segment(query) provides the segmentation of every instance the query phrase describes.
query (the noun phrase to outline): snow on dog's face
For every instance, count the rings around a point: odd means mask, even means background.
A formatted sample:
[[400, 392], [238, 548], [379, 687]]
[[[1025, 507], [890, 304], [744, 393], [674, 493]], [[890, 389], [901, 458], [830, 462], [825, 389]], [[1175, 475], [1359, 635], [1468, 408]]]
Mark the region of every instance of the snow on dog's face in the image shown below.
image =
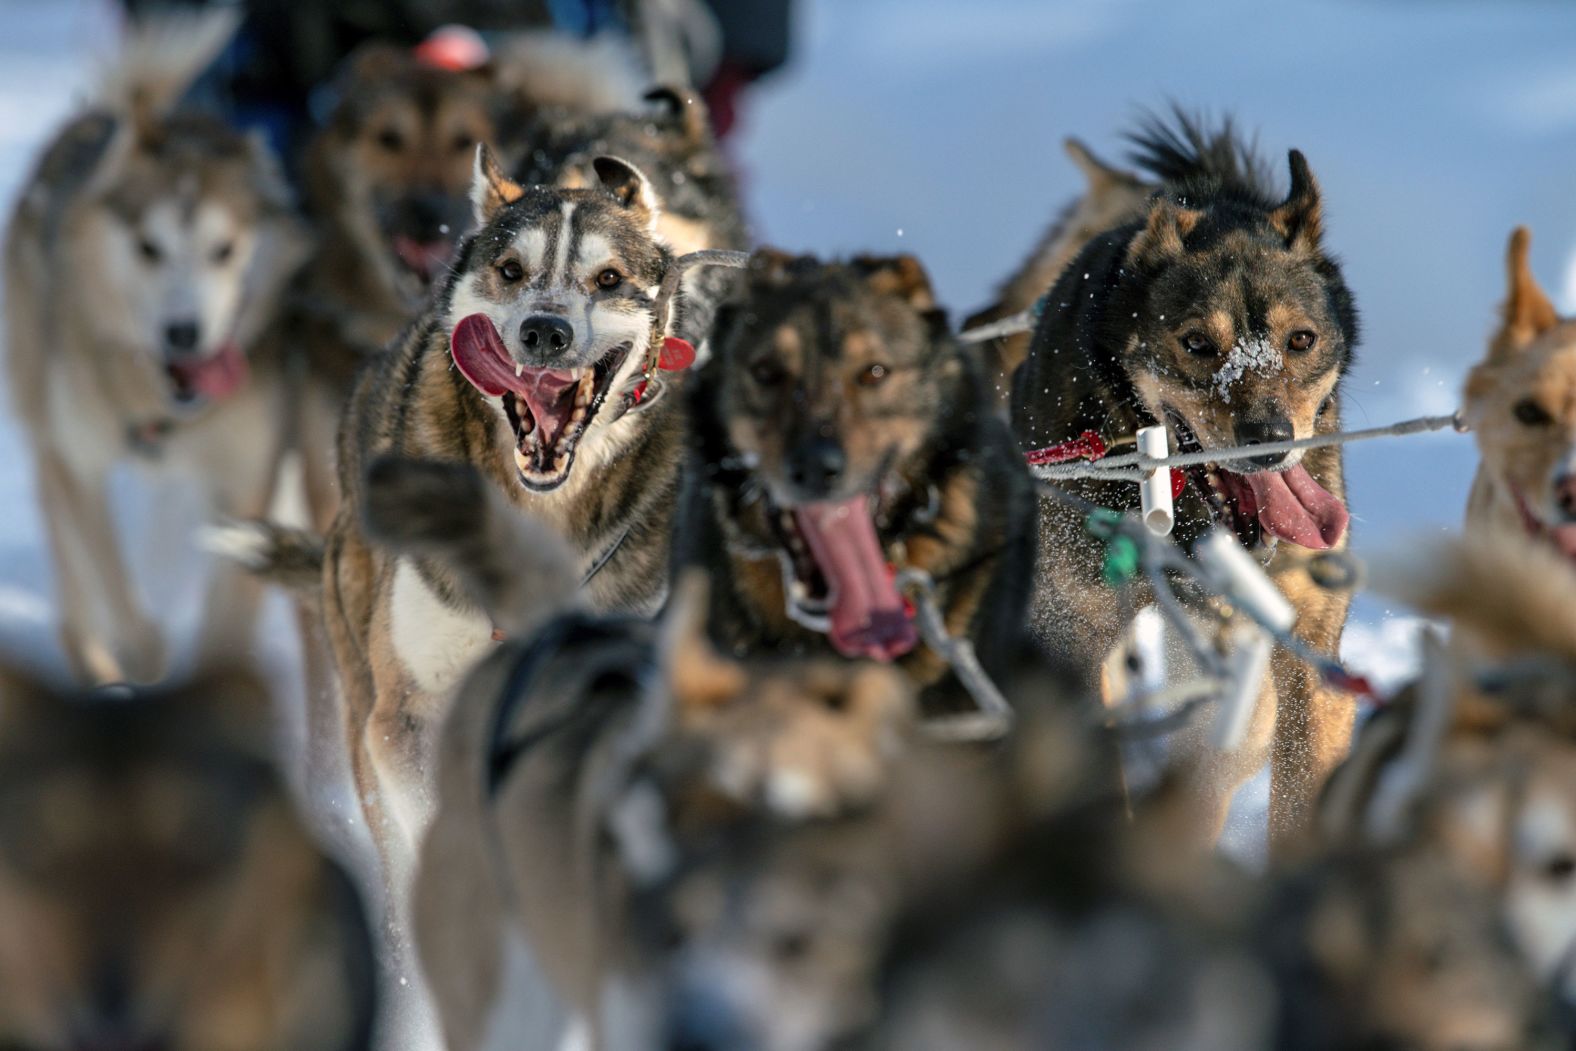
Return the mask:
[[515, 432], [515, 461], [523, 485], [538, 492], [558, 488], [569, 478], [580, 444], [593, 441], [616, 421], [602, 409], [611, 398], [615, 404], [641, 371], [650, 345], [659, 288], [669, 258], [652, 233], [658, 209], [645, 177], [634, 167], [613, 157], [595, 161], [600, 187], [582, 191], [520, 186], [505, 178], [485, 147], [478, 150], [472, 197], [480, 230], [461, 255], [449, 292], [447, 321], [455, 364], [470, 382], [499, 406]]
[[1529, 235], [1523, 228], [1512, 235], [1509, 252], [1510, 291], [1505, 306], [1505, 319], [1486, 360], [1473, 369], [1466, 386], [1462, 413], [1474, 431], [1483, 459], [1484, 471], [1515, 500], [1529, 534], [1546, 540], [1568, 558], [1576, 562], [1576, 322], [1559, 318], [1532, 276], [1528, 262]]
[[[1337, 266], [1321, 247], [1321, 196], [1302, 154], [1292, 151], [1291, 191], [1283, 203], [1214, 201], [1198, 207], [1164, 194], [1152, 201], [1145, 225], [1128, 248], [1127, 265], [1146, 276], [1144, 298], [1135, 307], [1123, 364], [1148, 412], [1168, 425], [1180, 447], [1207, 449], [1302, 439], [1331, 428], [1339, 385], [1356, 340], [1356, 314]], [[1220, 493], [1231, 505], [1245, 542], [1256, 542], [1261, 530], [1303, 546], [1324, 549], [1340, 541], [1348, 519], [1344, 504], [1311, 477], [1299, 451], [1246, 457], [1212, 466], [1196, 481]]]
[[151, 128], [126, 128], [117, 133], [98, 175], [98, 205], [84, 212], [83, 236], [67, 239], [78, 281], [84, 282], [92, 303], [89, 322], [100, 330], [103, 344], [151, 355], [166, 374], [173, 399], [180, 403], [227, 397], [247, 378], [244, 350], [301, 254], [302, 241], [290, 216], [287, 193], [266, 146], [204, 120], [180, 117]]

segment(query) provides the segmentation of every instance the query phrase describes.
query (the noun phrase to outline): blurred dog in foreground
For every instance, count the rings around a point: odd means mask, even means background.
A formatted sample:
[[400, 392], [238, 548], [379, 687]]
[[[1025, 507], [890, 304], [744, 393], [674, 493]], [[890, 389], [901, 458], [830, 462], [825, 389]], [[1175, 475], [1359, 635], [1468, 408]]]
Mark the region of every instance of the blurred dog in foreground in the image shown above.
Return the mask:
[[[13, 404], [34, 452], [41, 500], [54, 562], [62, 641], [71, 668], [82, 681], [154, 680], [165, 664], [160, 630], [142, 609], [120, 551], [106, 488], [111, 468], [128, 461], [198, 481], [209, 513], [248, 516], [265, 512], [273, 489], [291, 397], [277, 356], [249, 354], [305, 248], [283, 181], [262, 140], [241, 136], [212, 118], [175, 111], [176, 101], [231, 36], [235, 19], [225, 14], [152, 21], [133, 34], [99, 101], [55, 137], [20, 195], [5, 247], [7, 355]], [[247, 641], [256, 611], [257, 586], [231, 570], [218, 569], [204, 611], [203, 653], [216, 654]]]
[[1482, 458], [1466, 511], [1468, 529], [1494, 528], [1520, 530], [1535, 542], [1547, 544], [1576, 564], [1576, 321], [1560, 318], [1532, 274], [1528, 258], [1531, 233], [1520, 227], [1510, 237], [1507, 260], [1509, 285], [1501, 326], [1491, 342], [1487, 358], [1472, 370], [1466, 384], [1461, 415], [1472, 428]]
[[[413, 904], [417, 946], [452, 1049], [487, 1047], [489, 1032], [506, 1034], [512, 1046], [553, 1047], [576, 1026], [604, 1047], [645, 1047], [668, 1025], [689, 1024], [666, 1007], [683, 958], [695, 963], [723, 943], [768, 961], [780, 939], [803, 941], [759, 992], [801, 989], [804, 1001], [786, 1013], [796, 1018], [840, 1014], [837, 997], [865, 995], [860, 971], [841, 970], [809, 947], [824, 939], [833, 952], [872, 953], [890, 897], [852, 898], [857, 915], [830, 912], [812, 872], [846, 872], [853, 881], [882, 888], [889, 843], [870, 825], [846, 828], [838, 819], [881, 798], [913, 713], [912, 686], [888, 667], [840, 660], [735, 662], [714, 651], [702, 632], [705, 598], [689, 577], [665, 626], [574, 611], [575, 580], [559, 540], [515, 512], [467, 467], [384, 461], [374, 468], [368, 483], [369, 530], [378, 541], [440, 563], [509, 636], [465, 679], [444, 729], [438, 760], [438, 811], [423, 848]], [[740, 912], [775, 907], [765, 885], [800, 901], [801, 914], [739, 928]], [[868, 931], [857, 940], [816, 923], [819, 917]], [[717, 903], [700, 886], [716, 880], [736, 889]], [[772, 816], [791, 825], [808, 822], [803, 833], [774, 829]], [[811, 1028], [842, 1025], [828, 1016]], [[751, 1007], [768, 1013], [769, 995]]]
[[132, 696], [63, 696], [32, 682], [0, 677], [0, 1046], [38, 1051], [103, 1048], [173, 1051], [369, 1051], [375, 1010], [376, 965], [360, 898], [348, 874], [312, 842], [268, 756], [271, 728], [269, 701], [255, 681], [241, 675], [213, 675], [177, 689]]
[[1349, 758], [1333, 775], [1321, 805], [1325, 835], [1343, 843], [1419, 844], [1485, 894], [1529, 971], [1569, 1004], [1576, 1004], [1576, 610], [1562, 552], [1527, 543], [1520, 530], [1478, 530], [1462, 543], [1434, 547], [1426, 556], [1426, 568], [1393, 581], [1391, 589], [1427, 614], [1445, 618], [1454, 629], [1448, 646], [1427, 653], [1423, 677], [1366, 724]]

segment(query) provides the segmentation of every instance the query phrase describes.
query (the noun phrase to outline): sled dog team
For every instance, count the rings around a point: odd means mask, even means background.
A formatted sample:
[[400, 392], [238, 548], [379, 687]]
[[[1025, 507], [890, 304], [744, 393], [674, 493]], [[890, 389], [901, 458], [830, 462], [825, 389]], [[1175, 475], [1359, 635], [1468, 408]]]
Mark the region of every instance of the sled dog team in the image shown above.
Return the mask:
[[[696, 250], [751, 250], [737, 190], [694, 93], [642, 84], [632, 55], [548, 36], [520, 35], [475, 69], [436, 68], [395, 47], [369, 44], [344, 63], [330, 112], [300, 157], [282, 159], [181, 99], [236, 29], [226, 15], [152, 21], [134, 31], [98, 98], [54, 137], [22, 191], [5, 238], [6, 364], [47, 527], [69, 685], [0, 677], [0, 1048], [400, 1048], [429, 1005], [448, 1051], [523, 1048], [811, 1050], [842, 1048], [1510, 1049], [1570, 1046], [1576, 967], [1576, 324], [1558, 316], [1529, 269], [1527, 230], [1511, 235], [1502, 319], [1462, 398], [1481, 456], [1461, 538], [1375, 570], [1375, 584], [1452, 627], [1426, 643], [1423, 673], [1357, 729], [1358, 699], [1303, 656], [1334, 660], [1352, 593], [1319, 569], [1348, 543], [1340, 446], [1244, 454], [1243, 448], [1336, 433], [1361, 327], [1308, 157], [1271, 167], [1232, 127], [1174, 114], [1133, 131], [1130, 171], [1068, 145], [1088, 184], [970, 326], [1035, 308], [1033, 334], [962, 345], [919, 260], [906, 255], [827, 260], [756, 246], [742, 269], [690, 268], [670, 300], [673, 268]], [[1221, 750], [1201, 717], [1175, 718], [1164, 769], [1147, 784], [1129, 763], [1134, 724], [1116, 719], [1135, 613], [1172, 593], [1146, 578], [1118, 587], [1092, 513], [1137, 511], [1137, 486], [1098, 478], [1037, 484], [1023, 454], [1092, 434], [1114, 449], [1157, 425], [1180, 452], [1232, 451], [1174, 475], [1175, 541], [1185, 551], [1224, 530], [1264, 568], [1294, 610], [1299, 653], [1277, 648], [1245, 732]], [[127, 468], [194, 481], [230, 555], [214, 569], [192, 676], [179, 676], [114, 526], [108, 477]], [[247, 665], [267, 584], [286, 586], [299, 609], [314, 760], [274, 757], [274, 706]], [[1271, 773], [1268, 869], [1248, 874], [1212, 850], [1236, 791], [1268, 763]], [[302, 767], [311, 801], [347, 777], [375, 850], [357, 880], [300, 814]], [[935, 732], [978, 703], [948, 641], [964, 642], [1016, 713], [1005, 736], [962, 743]], [[1179, 584], [1180, 615], [1213, 647], [1224, 599]], [[306, 520], [273, 518], [296, 495]]]

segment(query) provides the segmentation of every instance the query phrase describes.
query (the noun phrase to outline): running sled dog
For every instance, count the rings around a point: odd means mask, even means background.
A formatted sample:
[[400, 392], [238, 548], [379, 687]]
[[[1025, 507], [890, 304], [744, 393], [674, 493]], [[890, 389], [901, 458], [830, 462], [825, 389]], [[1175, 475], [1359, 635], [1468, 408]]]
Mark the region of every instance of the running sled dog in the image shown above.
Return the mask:
[[[1341, 385], [1358, 338], [1356, 310], [1337, 263], [1324, 247], [1322, 195], [1302, 153], [1290, 152], [1290, 192], [1278, 193], [1272, 177], [1229, 128], [1212, 134], [1180, 115], [1172, 126], [1157, 121], [1137, 136], [1135, 160], [1161, 186], [1138, 217], [1096, 236], [1060, 274], [1015, 381], [1010, 415], [1023, 449], [1045, 448], [1092, 430], [1114, 445], [1149, 425], [1167, 425], [1174, 449], [1195, 450], [1276, 442], [1339, 431]], [[1347, 520], [1339, 447], [1241, 457], [1191, 470], [1177, 500], [1177, 540], [1189, 546], [1214, 527], [1227, 528], [1264, 563], [1298, 612], [1294, 631], [1317, 651], [1334, 654], [1346, 616], [1347, 596], [1318, 588], [1306, 571], [1311, 555], [1345, 545]], [[1272, 661], [1273, 689], [1261, 699], [1244, 744], [1227, 756], [1200, 755], [1198, 785], [1222, 821], [1232, 791], [1271, 759], [1271, 825], [1278, 835], [1298, 826], [1327, 771], [1344, 755], [1355, 713], [1353, 699], [1322, 684], [1311, 666], [1281, 651]], [[1038, 634], [1054, 651], [1075, 656], [1094, 689], [1107, 651], [1126, 626], [1132, 609], [1101, 581], [1101, 552], [1083, 526], [1085, 512], [1077, 503], [1044, 497], [1033, 619]], [[1117, 482], [1074, 482], [1066, 488], [1084, 501], [1119, 511], [1137, 507], [1136, 488]]]
[[[261, 515], [269, 504], [287, 418], [284, 373], [272, 356], [249, 353], [306, 247], [276, 163], [261, 141], [239, 135], [210, 117], [175, 110], [176, 101], [229, 38], [235, 23], [227, 15], [153, 21], [136, 30], [97, 103], [68, 123], [46, 149], [13, 214], [5, 249], [7, 361], [14, 408], [33, 453], [55, 573], [62, 645], [73, 672], [81, 681], [151, 681], [162, 674], [165, 649], [158, 626], [140, 606], [118, 544], [106, 487], [111, 468], [129, 462], [197, 480], [212, 514]], [[259, 588], [234, 570], [216, 570], [204, 616], [203, 653], [215, 654], [247, 641]]]
[[394, 554], [371, 542], [364, 531], [364, 482], [369, 463], [385, 455], [471, 464], [509, 505], [540, 518], [569, 544], [588, 604], [599, 610], [651, 614], [665, 598], [669, 536], [683, 442], [679, 398], [647, 377], [660, 287], [671, 256], [652, 234], [659, 207], [643, 174], [622, 160], [604, 157], [594, 163], [599, 185], [583, 189], [525, 188], [506, 178], [485, 146], [478, 149], [473, 194], [478, 230], [460, 246], [448, 281], [424, 315], [361, 377], [340, 433], [339, 464], [343, 500], [325, 543], [322, 581], [326, 621], [344, 695], [353, 777], [395, 889], [400, 886], [429, 811], [429, 754], [454, 687], [466, 670], [493, 647], [494, 626], [432, 559]]

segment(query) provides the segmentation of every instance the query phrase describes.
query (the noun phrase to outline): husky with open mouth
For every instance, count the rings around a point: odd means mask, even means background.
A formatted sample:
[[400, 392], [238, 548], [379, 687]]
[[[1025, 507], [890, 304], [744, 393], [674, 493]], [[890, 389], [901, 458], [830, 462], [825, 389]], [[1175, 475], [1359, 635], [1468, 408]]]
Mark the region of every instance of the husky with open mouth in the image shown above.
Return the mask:
[[[1011, 420], [1024, 450], [1053, 446], [1092, 430], [1114, 445], [1146, 425], [1166, 424], [1173, 449], [1193, 450], [1280, 442], [1339, 430], [1341, 380], [1349, 369], [1357, 336], [1356, 311], [1337, 264], [1323, 248], [1321, 193], [1301, 152], [1290, 153], [1290, 192], [1278, 193], [1268, 172], [1230, 131], [1208, 132], [1179, 114], [1176, 128], [1156, 121], [1136, 137], [1135, 161], [1162, 186], [1139, 218], [1095, 237], [1058, 279], [1014, 387]], [[1298, 612], [1296, 632], [1319, 651], [1335, 653], [1348, 599], [1316, 588], [1304, 569], [1311, 553], [1344, 545], [1348, 520], [1338, 447], [1243, 457], [1190, 471], [1177, 499], [1177, 539], [1187, 546], [1219, 522], [1262, 558]], [[1262, 700], [1241, 754], [1209, 759], [1211, 792], [1224, 807], [1235, 787], [1273, 753], [1272, 826], [1281, 832], [1295, 826], [1326, 773], [1345, 751], [1355, 710], [1351, 697], [1320, 687], [1306, 665], [1282, 653], [1273, 663], [1276, 697]], [[1035, 630], [1052, 649], [1077, 660], [1094, 686], [1111, 641], [1122, 632], [1132, 611], [1101, 579], [1102, 551], [1084, 530], [1082, 510], [1050, 498], [1042, 499], [1041, 546], [1034, 609]], [[1068, 483], [1075, 495], [1109, 509], [1137, 509], [1137, 486], [1115, 482]]]
[[714, 333], [716, 358], [699, 376], [691, 397], [696, 466], [691, 470], [679, 561], [706, 566], [717, 583], [711, 627], [718, 640], [732, 647], [831, 648], [846, 656], [899, 662], [923, 688], [947, 680], [943, 659], [920, 641], [912, 613], [894, 582], [897, 571], [916, 568], [932, 576], [949, 633], [971, 638], [988, 670], [1010, 658], [1023, 624], [1035, 530], [1030, 480], [1006, 428], [995, 414], [974, 363], [953, 342], [921, 265], [909, 255], [830, 264], [764, 249], [754, 256], [741, 297], [722, 306]]
[[[307, 246], [277, 162], [260, 140], [241, 135], [207, 114], [177, 107], [178, 99], [231, 38], [236, 20], [227, 13], [199, 17], [170, 15], [135, 28], [118, 63], [106, 70], [106, 90], [51, 141], [19, 196], [5, 245], [6, 355], [13, 405], [34, 453], [40, 499], [53, 559], [62, 644], [68, 664], [82, 682], [155, 681], [165, 670], [162, 630], [142, 607], [118, 541], [108, 490], [111, 471], [127, 463], [198, 484], [207, 513], [256, 516], [268, 508], [290, 411], [285, 369], [260, 338]], [[259, 592], [254, 583], [220, 570], [213, 578], [204, 614], [203, 652], [213, 657], [249, 642]]]
[[652, 235], [659, 206], [642, 173], [622, 160], [599, 158], [594, 189], [526, 188], [507, 179], [484, 146], [477, 153], [473, 190], [477, 232], [462, 242], [446, 285], [422, 317], [361, 377], [342, 428], [339, 461], [343, 501], [326, 541], [323, 581], [325, 615], [345, 697], [352, 768], [371, 826], [398, 881], [428, 813], [429, 748], [459, 677], [493, 646], [493, 624], [431, 559], [388, 551], [367, 538], [364, 525], [367, 465], [384, 454], [474, 465], [499, 500], [544, 522], [569, 543], [587, 604], [601, 611], [651, 614], [665, 598], [671, 521], [683, 451], [681, 401], [668, 380], [651, 372], [659, 292], [671, 255]]

